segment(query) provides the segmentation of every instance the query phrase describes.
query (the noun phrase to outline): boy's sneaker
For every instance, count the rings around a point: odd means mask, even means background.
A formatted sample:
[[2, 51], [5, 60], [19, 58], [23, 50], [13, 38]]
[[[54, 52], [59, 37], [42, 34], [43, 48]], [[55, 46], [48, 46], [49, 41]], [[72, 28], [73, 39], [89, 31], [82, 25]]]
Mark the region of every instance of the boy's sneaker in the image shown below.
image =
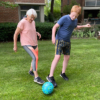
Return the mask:
[[34, 77], [34, 82], [35, 82], [39, 84], [42, 84], [46, 81], [44, 81], [39, 77], [35, 78]]
[[65, 73], [61, 73], [60, 76], [65, 80], [69, 80]]
[[34, 75], [33, 71], [29, 71], [29, 73], [30, 75], [34, 76]]
[[57, 87], [57, 85], [53, 76], [51, 77], [49, 77], [49, 74], [46, 78], [48, 81], [52, 83], [54, 87]]

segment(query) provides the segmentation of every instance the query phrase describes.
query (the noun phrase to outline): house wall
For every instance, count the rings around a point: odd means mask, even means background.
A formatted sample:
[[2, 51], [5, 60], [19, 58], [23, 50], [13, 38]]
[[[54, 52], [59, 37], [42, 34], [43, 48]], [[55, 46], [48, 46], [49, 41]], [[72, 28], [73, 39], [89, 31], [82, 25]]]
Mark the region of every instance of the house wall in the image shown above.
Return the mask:
[[[18, 22], [18, 7], [14, 9], [2, 7], [1, 5], [0, 10], [0, 23], [5, 22]], [[13, 2], [13, 0], [1, 0], [4, 1], [8, 1]]]
[[45, 3], [45, 0], [15, 0], [15, 2], [23, 2], [34, 3], [32, 2], [37, 3]]
[[[14, 23], [19, 22], [20, 18], [19, 20], [19, 7], [13, 8], [15, 9], [7, 8], [0, 6], [0, 23], [7, 22], [16, 22]], [[41, 3], [45, 3], [45, 0], [3, 0], [1, 1], [6, 1], [13, 2], [13, 3], [17, 2], [26, 3], [31, 3], [29, 4], [33, 3], [40, 4]], [[43, 16], [41, 19], [40, 17], [40, 21], [43, 22], [44, 20]], [[42, 11], [41, 15], [44, 16], [43, 14], [44, 12], [43, 13], [43, 8], [42, 6]], [[16, 2], [14, 2], [14, 1], [15, 1]]]

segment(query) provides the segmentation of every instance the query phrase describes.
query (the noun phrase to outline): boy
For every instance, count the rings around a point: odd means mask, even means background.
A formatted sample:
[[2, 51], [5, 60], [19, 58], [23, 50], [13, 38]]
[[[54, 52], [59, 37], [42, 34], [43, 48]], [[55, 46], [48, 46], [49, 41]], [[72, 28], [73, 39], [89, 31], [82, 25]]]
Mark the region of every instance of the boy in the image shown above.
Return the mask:
[[[90, 24], [82, 25], [77, 25], [77, 18], [79, 15], [80, 13], [81, 15], [81, 7], [77, 5], [74, 5], [71, 10], [71, 13], [69, 15], [65, 15], [59, 19], [57, 23], [53, 26], [52, 31], [52, 43], [55, 44], [55, 56], [52, 62], [51, 66], [50, 73], [46, 78], [49, 82], [53, 83], [54, 87], [57, 87], [57, 85], [53, 76], [55, 68], [56, 68], [57, 64], [60, 59], [61, 53], [65, 54], [64, 55], [63, 65], [61, 74], [60, 75], [64, 80], [68, 80], [68, 78], [65, 73], [68, 63], [70, 56], [70, 52], [71, 46], [70, 39], [72, 32], [75, 29], [73, 28], [79, 29], [85, 27], [91, 27], [91, 25]], [[59, 26], [59, 28], [57, 32], [56, 36], [55, 38], [56, 29], [58, 28]]]

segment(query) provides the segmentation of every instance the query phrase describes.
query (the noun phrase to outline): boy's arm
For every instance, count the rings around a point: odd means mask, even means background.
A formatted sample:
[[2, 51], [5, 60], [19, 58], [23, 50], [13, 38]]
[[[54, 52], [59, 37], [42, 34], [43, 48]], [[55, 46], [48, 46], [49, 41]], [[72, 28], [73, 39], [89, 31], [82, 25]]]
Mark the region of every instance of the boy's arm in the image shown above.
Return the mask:
[[18, 26], [16, 30], [17, 31], [15, 31], [13, 39], [14, 41], [14, 47], [13, 49], [16, 53], [17, 49], [17, 38], [21, 31], [21, 30]]
[[55, 36], [56, 30], [60, 25], [57, 23], [53, 26], [52, 31], [52, 43], [55, 44]]
[[87, 28], [91, 27], [91, 25], [89, 24], [85, 24], [87, 25], [77, 25], [77, 27], [75, 29]]

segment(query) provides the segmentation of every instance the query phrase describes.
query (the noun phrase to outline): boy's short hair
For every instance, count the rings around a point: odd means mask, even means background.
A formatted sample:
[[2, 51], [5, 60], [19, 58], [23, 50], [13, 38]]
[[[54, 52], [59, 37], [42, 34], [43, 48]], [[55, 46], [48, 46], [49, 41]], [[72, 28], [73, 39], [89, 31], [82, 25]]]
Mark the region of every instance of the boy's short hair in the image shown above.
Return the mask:
[[74, 5], [73, 7], [72, 5], [71, 12], [76, 12], [79, 16], [81, 13], [81, 6], [77, 5]]

